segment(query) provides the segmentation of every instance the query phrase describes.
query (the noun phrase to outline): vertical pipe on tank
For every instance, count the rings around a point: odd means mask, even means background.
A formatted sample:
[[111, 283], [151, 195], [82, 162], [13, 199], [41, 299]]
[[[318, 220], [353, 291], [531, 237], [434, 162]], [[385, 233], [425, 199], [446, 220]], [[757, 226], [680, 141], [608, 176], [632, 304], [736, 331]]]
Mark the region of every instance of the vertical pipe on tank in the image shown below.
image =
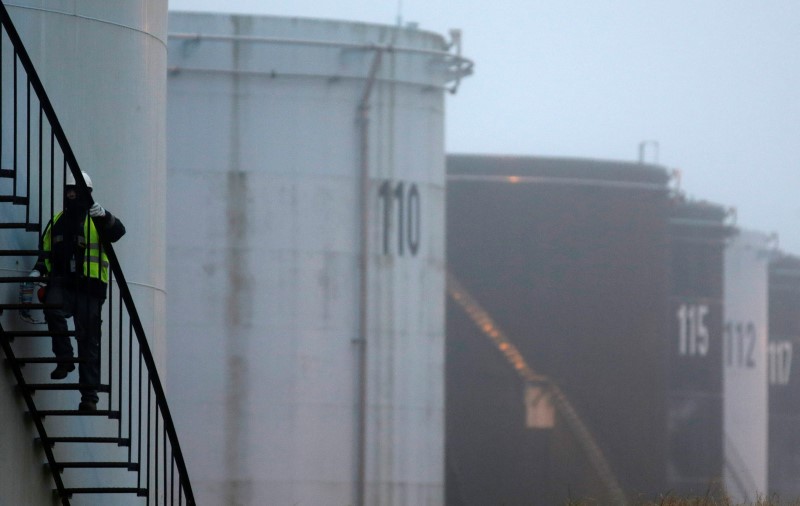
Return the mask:
[[360, 129], [360, 164], [361, 222], [359, 320], [358, 337], [356, 343], [358, 347], [358, 374], [357, 396], [358, 402], [356, 452], [356, 506], [364, 506], [365, 489], [366, 436], [367, 390], [367, 317], [368, 285], [367, 281], [369, 244], [368, 236], [369, 222], [368, 208], [369, 196], [369, 102], [377, 73], [381, 64], [384, 49], [377, 46], [368, 78], [358, 109], [358, 118]]

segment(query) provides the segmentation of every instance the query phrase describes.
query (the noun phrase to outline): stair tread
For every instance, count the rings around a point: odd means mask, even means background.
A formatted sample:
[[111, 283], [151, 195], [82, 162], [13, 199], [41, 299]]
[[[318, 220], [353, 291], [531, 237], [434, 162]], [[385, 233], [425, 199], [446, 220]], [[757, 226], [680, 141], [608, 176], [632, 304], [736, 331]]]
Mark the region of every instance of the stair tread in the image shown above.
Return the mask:
[[24, 229], [28, 231], [40, 231], [40, 225], [36, 223], [23, 223], [19, 222], [15, 223], [9, 222], [4, 223], [0, 223], [0, 229]]
[[0, 310], [27, 310], [50, 309], [56, 309], [62, 307], [60, 304], [28, 303], [29, 304], [17, 303], [7, 303], [5, 304], [0, 304]]
[[132, 470], [136, 470], [139, 468], [139, 464], [134, 462], [130, 463], [125, 461], [121, 462], [115, 461], [98, 462], [88, 461], [74, 461], [70, 462], [57, 462], [54, 467], [61, 468], [120, 468]]
[[[51, 416], [97, 416], [113, 418], [120, 418], [120, 411], [112, 410], [81, 411], [79, 410], [36, 410], [36, 414], [42, 417]], [[27, 413], [31, 415], [31, 412]]]
[[11, 249], [9, 250], [0, 250], [0, 256], [38, 256], [44, 253], [44, 250], [32, 249]]
[[40, 337], [63, 336], [75, 336], [75, 330], [64, 332], [52, 332], [48, 330], [12, 330], [10, 331], [5, 331], [0, 334], [5, 336], [14, 338], [17, 337]]
[[29, 390], [78, 390], [82, 388], [94, 387], [99, 392], [110, 392], [110, 386], [106, 384], [96, 385], [91, 385], [76, 383], [29, 383], [24, 386]]
[[23, 205], [28, 203], [28, 197], [11, 195], [0, 195], [0, 203], [6, 202], [9, 203], [19, 204]]
[[120, 446], [130, 446], [130, 438], [106, 437], [74, 436], [50, 436], [45, 440], [41, 440], [41, 438], [36, 438], [37, 441], [50, 444], [63, 443], [110, 443], [117, 444]]
[[36, 282], [43, 281], [42, 278], [32, 278], [26, 275], [27, 276], [8, 276], [0, 277], [0, 283], [15, 283], [32, 282]]
[[135, 487], [87, 487], [83, 488], [65, 488], [64, 491], [67, 494], [112, 494], [117, 493], [128, 494], [147, 495], [147, 489]]
[[88, 360], [74, 357], [69, 358], [53, 357], [15, 357], [16, 362], [23, 364], [57, 364], [66, 363], [77, 364], [86, 362]]

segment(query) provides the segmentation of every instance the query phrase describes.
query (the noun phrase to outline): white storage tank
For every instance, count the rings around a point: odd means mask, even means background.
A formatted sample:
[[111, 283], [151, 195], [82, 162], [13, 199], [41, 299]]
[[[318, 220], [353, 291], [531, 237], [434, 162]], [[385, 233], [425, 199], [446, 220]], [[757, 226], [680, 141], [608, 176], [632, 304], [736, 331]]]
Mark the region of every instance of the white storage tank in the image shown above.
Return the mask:
[[724, 303], [724, 424], [725, 486], [734, 503], [754, 502], [757, 497], [767, 495], [768, 396], [768, 374], [767, 351], [768, 329], [768, 267], [770, 259], [769, 236], [758, 231], [740, 230], [730, 241], [725, 250]]
[[361, 505], [437, 505], [443, 503], [444, 433], [443, 363], [444, 319], [444, 95], [470, 67], [440, 35], [412, 29], [322, 20], [172, 12], [169, 19], [168, 136], [168, 379], [171, 405], [199, 502], [210, 505], [246, 504]]
[[[123, 0], [111, 2], [16, 0], [5, 4], [29, 54], [82, 169], [90, 173], [95, 189], [93, 197], [123, 221], [128, 232], [115, 248], [158, 362], [163, 360], [166, 313], [164, 309], [166, 275], [165, 202], [166, 44], [167, 0]], [[15, 454], [0, 454], [5, 465], [0, 476], [0, 504], [34, 504], [33, 491], [45, 477], [46, 487], [41, 490], [49, 503], [52, 498], [53, 479], [42, 471], [43, 454], [34, 451], [29, 424]], [[22, 403], [5, 395], [10, 388], [0, 388], [0, 423], [9, 434], [21, 425]], [[47, 420], [50, 434], [91, 434], [94, 426], [83, 418], [55, 417]], [[35, 259], [2, 258], [3, 277], [28, 274]], [[27, 356], [51, 356], [49, 338], [14, 343]], [[3, 238], [22, 248], [36, 248], [36, 233], [4, 231]], [[83, 451], [101, 452], [106, 450], [82, 450], [84, 445], [62, 445], [58, 451], [63, 460], [87, 460]], [[75, 392], [60, 392], [51, 395], [62, 409], [77, 409], [79, 395]], [[13, 168], [12, 149], [13, 138], [5, 131], [0, 168]], [[29, 381], [49, 381], [49, 366], [33, 365], [24, 369]], [[3, 82], [10, 84], [11, 45], [6, 37], [3, 41]], [[23, 326], [14, 310], [3, 315], [4, 329], [43, 328]], [[17, 301], [17, 286], [5, 284], [1, 298], [7, 302]], [[79, 504], [108, 504], [108, 497], [82, 496]], [[4, 96], [4, 125], [11, 124], [11, 98]], [[34, 476], [22, 474], [28, 459], [37, 461]], [[118, 497], [116, 504], [139, 504], [142, 499]], [[114, 483], [106, 480], [105, 486], [128, 486], [129, 481]], [[106, 399], [101, 393], [101, 407], [105, 407]], [[11, 381], [10, 374], [1, 379]], [[51, 393], [43, 392], [37, 399]]]
[[157, 343], [163, 340], [164, 323], [165, 247], [165, 133], [166, 83], [163, 77], [166, 67], [166, 0], [123, 0], [111, 4], [103, 2], [16, 0], [8, 9], [38, 72], [82, 170], [90, 174], [95, 187], [94, 198], [125, 222], [127, 234], [116, 249], [150, 338]]

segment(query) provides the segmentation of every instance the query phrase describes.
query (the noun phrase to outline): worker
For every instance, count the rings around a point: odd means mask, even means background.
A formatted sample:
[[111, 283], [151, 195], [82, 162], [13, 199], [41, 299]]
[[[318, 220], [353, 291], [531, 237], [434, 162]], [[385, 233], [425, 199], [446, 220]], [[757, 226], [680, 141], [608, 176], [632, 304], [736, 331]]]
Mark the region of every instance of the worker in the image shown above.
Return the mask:
[[64, 210], [53, 217], [45, 228], [38, 247], [42, 252], [29, 276], [33, 278], [44, 277], [47, 285], [43, 303], [52, 306], [44, 310], [44, 317], [52, 336], [52, 348], [57, 364], [51, 375], [52, 380], [63, 380], [76, 368], [71, 340], [66, 334], [68, 330], [67, 318], [73, 318], [78, 349], [79, 385], [81, 396], [79, 411], [93, 411], [97, 409], [100, 368], [101, 311], [108, 291], [109, 270], [108, 259], [102, 249], [98, 234], [110, 242], [117, 242], [126, 232], [122, 222], [92, 199], [93, 184], [87, 172], [81, 173], [89, 193], [78, 186], [71, 172], [66, 172]]

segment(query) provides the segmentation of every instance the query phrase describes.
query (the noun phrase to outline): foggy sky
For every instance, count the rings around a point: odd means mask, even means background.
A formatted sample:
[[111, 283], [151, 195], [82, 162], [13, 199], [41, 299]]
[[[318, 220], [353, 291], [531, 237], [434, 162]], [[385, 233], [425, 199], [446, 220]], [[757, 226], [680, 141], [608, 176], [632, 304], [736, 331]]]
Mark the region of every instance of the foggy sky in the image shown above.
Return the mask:
[[464, 81], [457, 94], [447, 99], [446, 136], [447, 152], [563, 156], [636, 161], [640, 141], [658, 141], [659, 151], [648, 150], [647, 161], [682, 170], [681, 186], [690, 197], [736, 208], [740, 227], [779, 233], [781, 250], [800, 255], [800, 66], [796, 57], [800, 47], [800, 2], [789, 0], [754, 2], [710, 0], [577, 0], [573, 1], [499, 0], [341, 0], [334, 2], [308, 0], [170, 0], [170, 9], [311, 17], [389, 24], [416, 22], [420, 28], [446, 35], [451, 27], [463, 30], [463, 54], [476, 62], [475, 74]]

